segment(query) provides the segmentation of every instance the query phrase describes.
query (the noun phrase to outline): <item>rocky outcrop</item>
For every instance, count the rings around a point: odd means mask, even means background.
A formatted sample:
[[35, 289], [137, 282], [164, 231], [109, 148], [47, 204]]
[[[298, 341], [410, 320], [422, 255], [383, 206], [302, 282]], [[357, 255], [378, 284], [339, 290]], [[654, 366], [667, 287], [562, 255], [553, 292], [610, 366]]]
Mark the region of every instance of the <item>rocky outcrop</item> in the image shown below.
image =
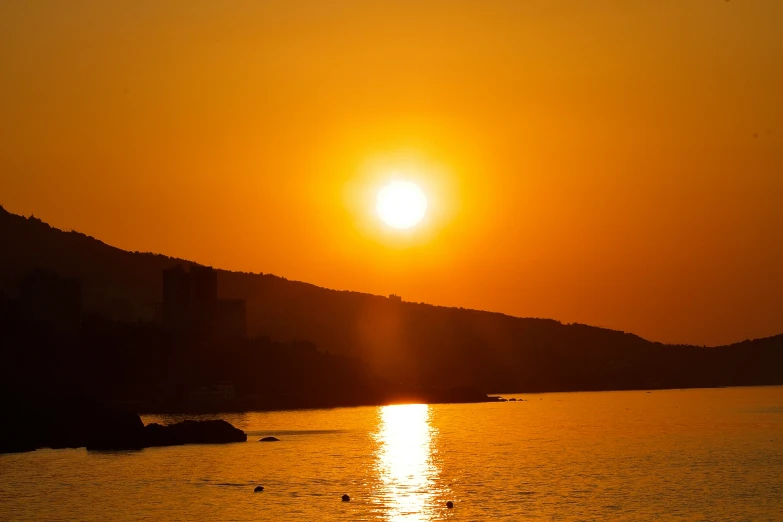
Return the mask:
[[186, 421], [166, 426], [153, 423], [145, 427], [138, 414], [112, 408], [99, 403], [78, 399], [50, 399], [31, 401], [12, 401], [0, 403], [0, 418], [4, 426], [0, 433], [0, 453], [32, 451], [38, 448], [74, 448], [85, 447], [89, 450], [138, 450], [146, 447], [191, 444], [216, 444], [247, 441], [247, 435], [224, 420], [200, 421]]
[[223, 420], [197, 421], [187, 420], [182, 422], [165, 426], [154, 423], [144, 427], [145, 446], [149, 447], [194, 444], [217, 444], [237, 442], [243, 442], [247, 441], [247, 434]]
[[274, 442], [279, 441], [279, 439], [273, 436], [268, 436], [260, 439], [259, 438], [259, 442]]

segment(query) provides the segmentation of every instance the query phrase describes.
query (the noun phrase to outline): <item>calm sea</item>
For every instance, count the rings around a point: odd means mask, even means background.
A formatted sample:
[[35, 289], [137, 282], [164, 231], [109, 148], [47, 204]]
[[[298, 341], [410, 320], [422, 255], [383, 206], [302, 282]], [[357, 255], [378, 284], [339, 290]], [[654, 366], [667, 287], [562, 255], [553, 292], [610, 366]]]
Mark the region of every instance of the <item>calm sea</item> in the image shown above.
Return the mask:
[[[41, 450], [28, 454], [0, 455], [0, 520], [375, 520], [404, 521], [455, 520], [783, 520], [783, 387], [751, 388], [519, 395], [517, 402], [462, 405], [409, 405], [227, 415], [221, 416], [249, 433], [249, 442], [219, 446], [189, 446], [106, 453], [77, 450]], [[259, 437], [275, 434], [281, 442], [259, 443]], [[145, 417], [145, 422], [172, 421], [177, 417]], [[255, 485], [265, 485], [265, 492], [253, 493]], [[340, 501], [343, 493], [352, 496], [349, 503]], [[449, 499], [455, 503], [452, 510], [444, 506]]]

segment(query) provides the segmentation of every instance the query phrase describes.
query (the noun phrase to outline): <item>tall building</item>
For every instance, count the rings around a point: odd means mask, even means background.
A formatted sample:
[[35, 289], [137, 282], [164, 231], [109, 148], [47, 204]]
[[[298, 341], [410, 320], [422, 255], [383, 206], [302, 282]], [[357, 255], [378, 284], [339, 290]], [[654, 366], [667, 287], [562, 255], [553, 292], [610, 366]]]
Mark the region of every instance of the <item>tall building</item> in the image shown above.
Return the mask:
[[191, 304], [191, 295], [189, 274], [181, 264], [177, 266], [163, 271], [163, 297], [162, 316], [164, 325], [172, 331], [182, 332], [188, 329], [191, 317], [190, 302]]
[[189, 274], [191, 302], [190, 301], [192, 328], [198, 332], [206, 334], [210, 333], [217, 334], [221, 333], [217, 329], [218, 317], [217, 272], [210, 267], [195, 266], [191, 265]]
[[217, 272], [210, 267], [191, 265], [187, 271], [182, 265], [163, 270], [163, 300], [162, 313], [164, 325], [175, 333], [219, 337], [244, 338], [247, 334], [245, 300], [218, 300]]

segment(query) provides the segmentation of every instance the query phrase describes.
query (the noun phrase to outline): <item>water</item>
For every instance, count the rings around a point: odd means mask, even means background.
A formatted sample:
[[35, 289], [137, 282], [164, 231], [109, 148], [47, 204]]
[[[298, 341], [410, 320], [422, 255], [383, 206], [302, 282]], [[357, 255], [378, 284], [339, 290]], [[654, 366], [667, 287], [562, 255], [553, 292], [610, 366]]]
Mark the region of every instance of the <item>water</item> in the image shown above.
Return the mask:
[[[783, 520], [783, 387], [521, 395], [525, 402], [460, 405], [413, 405], [231, 415], [222, 416], [249, 433], [249, 442], [218, 446], [189, 446], [106, 453], [77, 450], [40, 450], [28, 454], [0, 455], [0, 520], [387, 520], [391, 521], [468, 520]], [[257, 443], [265, 435], [276, 435], [282, 442]], [[146, 417], [144, 422], [176, 420], [171, 417]], [[264, 493], [252, 493], [255, 485], [265, 485]], [[353, 498], [348, 504], [340, 501], [344, 492]], [[446, 509], [446, 500], [454, 501], [454, 509]]]

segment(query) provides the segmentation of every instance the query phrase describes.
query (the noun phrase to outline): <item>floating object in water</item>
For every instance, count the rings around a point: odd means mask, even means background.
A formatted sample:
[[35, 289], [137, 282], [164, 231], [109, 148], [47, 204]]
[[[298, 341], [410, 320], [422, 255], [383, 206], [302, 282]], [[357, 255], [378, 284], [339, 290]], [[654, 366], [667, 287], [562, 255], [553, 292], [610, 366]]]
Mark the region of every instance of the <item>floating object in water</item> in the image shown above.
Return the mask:
[[264, 491], [264, 487], [262, 486], [257, 486], [256, 488], [255, 486], [254, 492], [262, 492]]
[[452, 501], [447, 501], [446, 506], [448, 509], [452, 509], [454, 506], [454, 505]]
[[343, 502], [349, 502], [350, 500], [350, 496], [346, 494], [345, 494], [341, 496]]
[[279, 441], [279, 439], [273, 436], [268, 436], [260, 439], [259, 438], [259, 442], [270, 442]]

